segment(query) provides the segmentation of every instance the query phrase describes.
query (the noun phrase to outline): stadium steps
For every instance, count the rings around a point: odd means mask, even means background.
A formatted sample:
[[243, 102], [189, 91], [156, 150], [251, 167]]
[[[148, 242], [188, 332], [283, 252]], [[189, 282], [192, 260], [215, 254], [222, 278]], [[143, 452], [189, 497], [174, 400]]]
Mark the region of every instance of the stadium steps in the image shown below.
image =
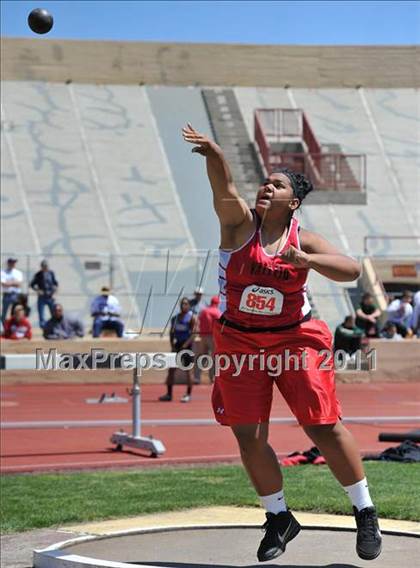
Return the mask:
[[243, 197], [252, 203], [255, 199], [255, 191], [261, 182], [263, 175], [254, 146], [249, 136], [233, 89], [202, 89], [202, 95], [212, 128], [215, 141], [223, 148], [225, 156], [229, 163], [234, 181], [237, 185]]

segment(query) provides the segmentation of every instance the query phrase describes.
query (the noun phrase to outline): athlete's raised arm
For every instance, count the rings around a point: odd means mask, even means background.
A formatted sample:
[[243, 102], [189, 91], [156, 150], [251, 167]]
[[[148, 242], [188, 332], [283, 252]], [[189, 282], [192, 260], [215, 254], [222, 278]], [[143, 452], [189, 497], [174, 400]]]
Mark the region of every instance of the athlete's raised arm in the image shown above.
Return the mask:
[[244, 199], [240, 197], [237, 189], [234, 184], [228, 164], [221, 149], [216, 143], [197, 131], [189, 124], [182, 129], [184, 140], [194, 145], [192, 152], [198, 153], [205, 156], [208, 176], [212, 189], [214, 206], [216, 213], [219, 218], [222, 227], [237, 227], [246, 222], [252, 223], [252, 214]]
[[300, 237], [301, 251], [292, 246], [289, 247], [282, 256], [284, 260], [296, 266], [311, 268], [330, 279], [336, 281], [353, 281], [360, 277], [361, 267], [358, 261], [351, 257], [341, 254], [339, 250], [330, 243], [323, 237], [315, 233], [302, 229], [300, 232]]

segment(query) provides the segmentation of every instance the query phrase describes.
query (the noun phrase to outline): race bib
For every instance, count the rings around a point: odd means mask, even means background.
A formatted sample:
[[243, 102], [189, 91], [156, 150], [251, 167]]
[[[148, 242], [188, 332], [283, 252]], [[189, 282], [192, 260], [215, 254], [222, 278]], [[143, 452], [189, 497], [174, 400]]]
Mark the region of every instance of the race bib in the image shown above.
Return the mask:
[[263, 287], [256, 285], [252, 285], [245, 288], [242, 294], [239, 309], [244, 312], [262, 315], [276, 315], [280, 314], [282, 310], [284, 297], [282, 293], [273, 288], [267, 287]]

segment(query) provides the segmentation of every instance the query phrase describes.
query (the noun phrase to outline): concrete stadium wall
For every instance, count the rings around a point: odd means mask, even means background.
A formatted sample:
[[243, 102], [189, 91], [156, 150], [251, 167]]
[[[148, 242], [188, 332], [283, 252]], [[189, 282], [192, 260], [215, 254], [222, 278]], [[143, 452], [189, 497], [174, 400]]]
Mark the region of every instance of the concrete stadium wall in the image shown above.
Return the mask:
[[122, 42], [5, 38], [2, 41], [2, 79], [13, 80], [119, 84], [259, 86], [284, 86], [316, 88], [364, 86], [374, 88], [414, 88], [420, 86], [420, 46], [328, 46], [213, 44], [164, 43], [152, 42]]
[[372, 339], [369, 343], [369, 349], [376, 349], [376, 358], [377, 362], [376, 371], [369, 371], [369, 379], [372, 381], [379, 380], [384, 381], [384, 380], [396, 382], [401, 381], [418, 381], [420, 374], [420, 340], [414, 339], [399, 341], [389, 341], [377, 339]]

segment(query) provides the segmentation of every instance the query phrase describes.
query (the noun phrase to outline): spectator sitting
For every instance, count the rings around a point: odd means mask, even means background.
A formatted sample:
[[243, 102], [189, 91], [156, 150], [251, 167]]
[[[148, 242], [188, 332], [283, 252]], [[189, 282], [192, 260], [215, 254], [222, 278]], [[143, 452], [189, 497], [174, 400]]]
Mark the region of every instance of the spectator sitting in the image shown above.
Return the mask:
[[75, 337], [83, 337], [84, 335], [83, 323], [76, 318], [71, 318], [64, 316], [63, 307], [61, 304], [55, 304], [53, 310], [53, 314], [50, 320], [45, 323], [43, 330], [43, 335], [45, 339], [50, 340], [56, 339], [63, 340], [71, 339]]
[[44, 328], [45, 322], [44, 315], [45, 307], [48, 306], [51, 317], [53, 314], [53, 310], [55, 302], [54, 295], [58, 287], [58, 283], [55, 276], [54, 272], [50, 270], [47, 261], [43, 260], [41, 263], [41, 270], [36, 273], [32, 279], [30, 286], [38, 294], [37, 304], [39, 319], [39, 324], [40, 328]]
[[121, 309], [118, 301], [116, 297], [110, 294], [110, 288], [105, 286], [101, 290], [101, 294], [94, 299], [91, 305], [91, 314], [94, 319], [93, 324], [92, 334], [94, 338], [99, 338], [103, 329], [111, 329], [115, 330], [119, 338], [123, 337], [124, 329], [124, 324], [120, 318]]
[[2, 337], [8, 339], [17, 340], [26, 339], [30, 340], [32, 337], [32, 330], [31, 325], [29, 321], [25, 315], [24, 307], [18, 304], [17, 304], [12, 312], [12, 316], [4, 322], [4, 331]]
[[403, 336], [398, 333], [397, 332], [397, 328], [395, 324], [391, 322], [387, 322], [381, 334], [381, 338], [388, 340], [396, 340], [398, 341], [403, 340]]
[[192, 311], [195, 315], [198, 315], [202, 309], [203, 309], [207, 306], [206, 305], [202, 298], [203, 296], [204, 291], [202, 287], [197, 287], [194, 292], [194, 298], [193, 298], [189, 300], [190, 307]]
[[4, 323], [7, 317], [7, 313], [9, 308], [12, 304], [17, 302], [17, 298], [21, 291], [21, 287], [23, 280], [23, 275], [21, 271], [16, 268], [17, 258], [8, 258], [7, 262], [6, 269], [1, 271], [1, 283], [3, 295], [1, 321]]
[[[192, 342], [194, 338], [194, 333], [196, 329], [197, 319], [191, 309], [190, 303], [187, 298], [182, 298], [180, 302], [180, 312], [171, 319], [170, 340], [172, 352], [178, 353], [185, 349], [191, 349]], [[166, 381], [167, 389], [167, 393], [158, 398], [161, 401], [172, 401], [173, 386], [175, 379], [175, 368], [169, 368]], [[186, 370], [187, 376], [187, 393], [181, 398], [181, 402], [190, 402], [193, 382], [191, 370]], [[190, 364], [193, 360], [193, 356], [186, 353], [182, 355], [182, 364], [186, 366]]]
[[420, 290], [415, 293], [413, 300], [413, 312], [411, 324], [411, 327], [414, 333], [420, 338]]
[[17, 305], [21, 305], [24, 309], [25, 317], [29, 317], [31, 310], [30, 306], [28, 304], [28, 294], [20, 293], [17, 298], [17, 301], [12, 305], [11, 312], [13, 313], [15, 308]]
[[341, 325], [336, 327], [334, 338], [334, 351], [343, 350], [350, 356], [361, 348], [361, 339], [363, 335], [363, 331], [355, 325], [354, 317], [351, 315], [347, 315]]
[[[214, 321], [219, 319], [221, 315], [219, 308], [218, 308], [220, 301], [218, 296], [213, 296], [211, 299], [210, 306], [204, 308], [200, 313], [198, 317], [201, 342], [200, 343], [200, 354], [206, 354], [213, 355], [214, 346], [213, 337], [213, 327]], [[209, 376], [212, 383], [214, 382], [214, 370], [213, 366], [209, 370]]]
[[378, 329], [378, 325], [377, 321], [381, 314], [381, 312], [374, 303], [374, 299], [373, 295], [369, 293], [364, 293], [359, 307], [356, 311], [356, 319], [355, 323], [358, 328], [362, 329], [367, 337], [379, 337]]
[[413, 313], [413, 308], [411, 304], [413, 294], [407, 290], [403, 292], [401, 299], [394, 299], [389, 305], [387, 309], [388, 317], [388, 322], [395, 323], [398, 333], [405, 337], [412, 332], [410, 327]]

